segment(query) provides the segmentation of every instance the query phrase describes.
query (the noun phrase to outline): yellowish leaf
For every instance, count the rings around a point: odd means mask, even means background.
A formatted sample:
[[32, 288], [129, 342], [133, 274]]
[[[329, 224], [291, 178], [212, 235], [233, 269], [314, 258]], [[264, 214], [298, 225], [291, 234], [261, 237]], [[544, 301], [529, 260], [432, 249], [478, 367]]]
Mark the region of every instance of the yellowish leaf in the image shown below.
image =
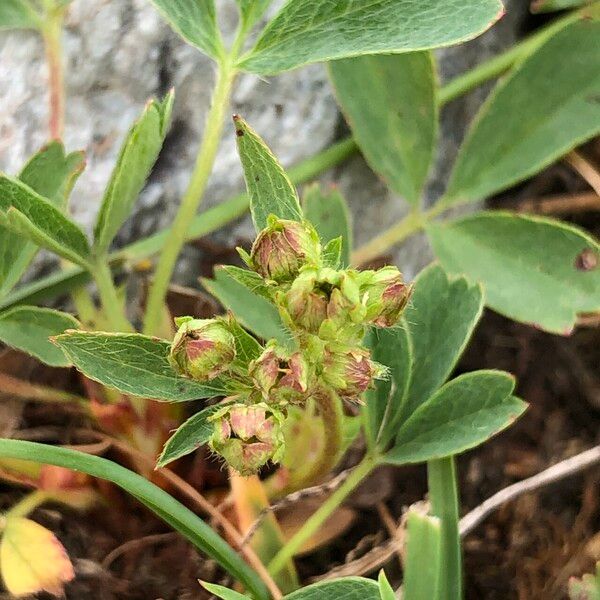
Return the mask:
[[58, 596], [63, 594], [64, 584], [74, 579], [73, 566], [63, 546], [52, 532], [30, 519], [18, 517], [8, 517], [5, 522], [0, 545], [0, 569], [7, 591], [16, 596], [23, 596], [45, 591]]

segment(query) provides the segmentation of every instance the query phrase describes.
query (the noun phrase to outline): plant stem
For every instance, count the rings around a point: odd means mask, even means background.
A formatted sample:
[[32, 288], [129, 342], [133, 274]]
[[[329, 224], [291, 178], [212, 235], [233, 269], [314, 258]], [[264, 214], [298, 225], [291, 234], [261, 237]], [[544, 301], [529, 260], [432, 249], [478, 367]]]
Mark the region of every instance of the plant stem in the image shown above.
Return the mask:
[[49, 127], [51, 139], [62, 139], [64, 131], [65, 103], [63, 58], [61, 37], [64, 9], [57, 7], [48, 7], [45, 19], [42, 26], [42, 33], [44, 41], [49, 74]]
[[459, 511], [456, 468], [454, 457], [441, 458], [427, 462], [429, 495], [432, 514], [441, 519], [442, 541], [441, 557], [438, 592], [438, 597], [434, 600], [460, 600], [462, 596], [462, 564], [459, 528]]
[[369, 453], [358, 465], [339, 488], [329, 497], [325, 501], [278, 553], [268, 565], [269, 572], [273, 575], [280, 571], [287, 563], [319, 529], [344, 500], [377, 465], [377, 457]]
[[231, 91], [236, 71], [229, 56], [219, 65], [215, 87], [210, 109], [207, 116], [205, 130], [193, 173], [180, 207], [164, 243], [163, 250], [155, 272], [153, 284], [150, 288], [143, 328], [144, 333], [151, 334], [157, 330], [160, 320], [167, 290], [177, 258], [185, 242], [186, 236], [203, 196], [215, 159], [224, 126], [225, 112], [228, 108]]
[[47, 491], [41, 490], [36, 490], [27, 494], [16, 504], [3, 515], [6, 518], [20, 518], [25, 517], [35, 510], [39, 506], [48, 500], [51, 495]]
[[117, 291], [112, 278], [112, 274], [107, 262], [101, 259], [96, 262], [91, 271], [93, 277], [96, 283], [105, 316], [111, 328], [116, 332], [132, 332], [133, 328], [125, 316], [121, 301], [118, 297]]
[[423, 228], [425, 222], [423, 214], [418, 211], [411, 211], [409, 214], [383, 233], [375, 237], [352, 253], [352, 264], [357, 265], [362, 265], [379, 256], [392, 246], [399, 243], [418, 231]]

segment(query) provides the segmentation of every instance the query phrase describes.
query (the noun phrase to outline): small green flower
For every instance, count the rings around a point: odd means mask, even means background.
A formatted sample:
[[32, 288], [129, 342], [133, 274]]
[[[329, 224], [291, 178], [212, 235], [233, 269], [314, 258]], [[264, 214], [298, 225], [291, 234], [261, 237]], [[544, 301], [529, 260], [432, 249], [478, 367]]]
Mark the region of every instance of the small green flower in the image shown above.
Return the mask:
[[320, 256], [320, 244], [316, 233], [310, 224], [270, 217], [266, 228], [260, 232], [252, 247], [250, 258], [252, 268], [265, 278], [280, 283], [292, 280], [306, 264], [318, 264]]
[[224, 408], [211, 417], [214, 424], [214, 432], [209, 444], [212, 450], [221, 455], [231, 467], [243, 475], [249, 475], [254, 474], [269, 461], [279, 462], [283, 455], [285, 446], [282, 426], [284, 421], [283, 413], [264, 403], [259, 403], [253, 405], [235, 404]]
[[179, 329], [173, 341], [169, 357], [169, 362], [176, 371], [183, 375], [199, 381], [208, 381], [228, 370], [236, 355], [235, 338], [221, 319], [202, 320], [198, 319], [181, 319], [177, 321]]

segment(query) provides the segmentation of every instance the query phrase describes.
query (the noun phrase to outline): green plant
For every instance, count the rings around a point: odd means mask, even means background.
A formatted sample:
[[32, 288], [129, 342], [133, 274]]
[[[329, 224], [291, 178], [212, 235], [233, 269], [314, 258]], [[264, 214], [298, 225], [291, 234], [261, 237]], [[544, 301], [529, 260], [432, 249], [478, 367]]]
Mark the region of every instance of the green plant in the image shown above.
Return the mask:
[[[218, 29], [213, 1], [153, 1], [179, 35], [213, 59], [217, 70], [213, 99], [195, 168], [172, 228], [110, 255], [111, 242], [128, 215], [158, 155], [168, 128], [173, 95], [149, 103], [125, 141], [101, 205], [92, 244], [67, 214], [67, 198], [83, 165], [81, 153], [66, 155], [60, 142], [52, 142], [30, 161], [18, 178], [0, 175], [0, 307], [0, 339], [54, 366], [74, 365], [89, 378], [103, 384], [104, 397], [126, 427], [109, 431], [154, 458], [173, 421], [180, 426], [166, 444], [158, 462], [160, 468], [206, 444], [242, 475], [254, 474], [269, 461], [282, 467], [265, 481], [233, 475], [240, 522], [251, 522], [269, 500], [323, 480], [336, 465], [350, 441], [363, 431], [368, 451], [353, 472], [289, 541], [285, 541], [273, 516], [252, 543], [286, 597], [391, 597], [388, 582], [351, 579], [299, 589], [292, 558], [344, 499], [378, 464], [428, 463], [431, 515], [410, 514], [405, 583], [407, 599], [462, 597], [455, 455], [483, 442], [521, 415], [526, 405], [513, 395], [514, 381], [506, 372], [479, 371], [448, 380], [478, 321], [485, 304], [503, 314], [556, 333], [571, 332], [580, 314], [600, 311], [599, 244], [581, 229], [550, 219], [485, 210], [460, 220], [446, 216], [454, 207], [485, 198], [525, 179], [600, 131], [598, 60], [594, 42], [600, 32], [597, 4], [566, 15], [511, 50], [440, 88], [431, 49], [473, 37], [499, 16], [497, 0], [440, 3], [397, 0], [354, 1], [352, 11], [325, 0], [288, 1], [248, 49], [246, 41], [270, 2], [238, 0], [240, 19], [235, 40], [227, 49]], [[248, 193], [194, 218], [211, 171], [237, 73], [273, 74], [319, 61], [330, 61], [331, 79], [354, 136], [302, 165], [289, 178], [257, 134], [236, 116], [235, 127]], [[177, 337], [165, 315], [165, 294], [184, 240], [209, 232], [243, 213], [249, 205], [258, 234], [251, 253], [240, 252], [249, 269], [225, 266], [202, 284], [233, 314], [208, 321], [179, 317]], [[32, 460], [79, 470], [121, 485], [223, 565], [256, 598], [268, 597], [263, 583], [206, 525], [142, 478], [100, 459], [14, 441], [0, 441], [0, 457]], [[340, 193], [308, 188], [301, 205], [294, 184], [309, 179], [358, 149], [373, 168], [411, 206], [407, 217], [353, 253], [347, 205]], [[422, 197], [436, 143], [438, 112], [445, 103], [508, 71], [473, 122], [444, 195], [428, 209]], [[0, 10], [0, 27], [34, 27], [44, 33], [51, 75], [51, 139], [61, 136], [63, 103], [59, 26], [68, 1], [9, 0]], [[439, 261], [419, 274], [411, 291], [395, 268], [361, 271], [355, 268], [424, 229]], [[128, 321], [124, 298], [114, 283], [110, 269], [156, 253], [161, 249], [142, 324]], [[39, 246], [51, 250], [67, 261], [62, 274], [12, 291]], [[68, 314], [21, 304], [70, 289], [82, 325]], [[199, 411], [182, 424], [180, 405], [159, 404], [222, 396], [225, 400]], [[308, 438], [315, 450], [302, 465], [294, 461], [294, 443]], [[430, 555], [431, 579], [416, 579], [413, 565]], [[94, 280], [100, 299], [99, 309], [81, 286], [88, 276]], [[344, 402], [362, 400], [357, 418], [344, 415]], [[205, 584], [215, 594], [238, 599], [239, 593]], [[162, 425], [148, 437], [145, 426], [155, 414]], [[298, 441], [289, 431], [300, 422]]]

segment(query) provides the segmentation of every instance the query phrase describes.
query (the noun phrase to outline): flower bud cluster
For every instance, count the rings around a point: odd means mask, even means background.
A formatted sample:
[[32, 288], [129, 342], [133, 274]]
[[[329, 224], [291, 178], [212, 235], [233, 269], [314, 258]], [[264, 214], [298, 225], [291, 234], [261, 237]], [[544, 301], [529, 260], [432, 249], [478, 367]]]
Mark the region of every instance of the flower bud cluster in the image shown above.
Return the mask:
[[391, 327], [397, 324], [409, 299], [411, 290], [396, 267], [362, 271], [335, 268], [323, 254], [317, 233], [309, 223], [278, 219], [270, 216], [265, 229], [259, 233], [246, 260], [248, 266], [262, 277], [281, 316], [293, 335], [293, 350], [283, 347], [274, 340], [269, 341], [254, 359], [245, 363], [237, 358], [235, 333], [227, 319], [199, 320], [186, 317], [178, 321], [179, 329], [171, 347], [170, 364], [181, 374], [204, 383], [218, 376], [231, 378], [237, 385], [237, 396], [211, 417], [215, 429], [208, 445], [241, 474], [255, 473], [269, 461], [280, 462], [285, 450], [284, 424], [289, 406], [302, 407], [318, 387], [327, 387], [345, 399], [357, 401], [375, 380], [385, 376], [385, 368], [373, 361], [367, 348], [361, 344], [368, 327]]

